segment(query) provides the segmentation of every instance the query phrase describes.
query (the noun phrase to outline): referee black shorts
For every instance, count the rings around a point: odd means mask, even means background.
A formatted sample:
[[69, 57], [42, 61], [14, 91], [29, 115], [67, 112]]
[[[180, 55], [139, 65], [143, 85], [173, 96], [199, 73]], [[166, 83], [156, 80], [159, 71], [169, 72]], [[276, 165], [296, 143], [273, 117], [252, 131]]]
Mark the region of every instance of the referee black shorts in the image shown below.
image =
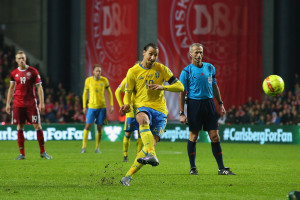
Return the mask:
[[204, 131], [217, 130], [218, 130], [218, 115], [213, 99], [206, 99], [200, 100], [188, 99], [187, 102], [187, 115], [189, 127], [190, 130], [193, 131], [201, 130], [203, 128]]

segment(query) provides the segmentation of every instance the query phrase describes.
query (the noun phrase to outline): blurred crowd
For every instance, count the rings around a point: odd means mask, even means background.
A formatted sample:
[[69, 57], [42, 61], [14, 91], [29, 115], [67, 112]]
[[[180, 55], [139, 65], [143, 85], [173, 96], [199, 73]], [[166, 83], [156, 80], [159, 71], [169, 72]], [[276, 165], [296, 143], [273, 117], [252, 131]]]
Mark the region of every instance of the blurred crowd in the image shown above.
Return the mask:
[[219, 121], [220, 124], [240, 124], [263, 125], [300, 125], [300, 84], [299, 77], [296, 73], [296, 80], [295, 87], [294, 91], [285, 91], [277, 97], [270, 97], [266, 95], [263, 96], [262, 103], [249, 97], [248, 101], [243, 105], [237, 107], [233, 105], [231, 108], [227, 108], [227, 114], [224, 116], [220, 116]]
[[[273, 124], [282, 125], [300, 125], [300, 78], [296, 73], [295, 91], [285, 91], [277, 97], [269, 97], [264, 94], [262, 101], [254, 100], [250, 97], [245, 104], [237, 107], [233, 105], [231, 108], [227, 108], [227, 114], [223, 116], [220, 116], [219, 123], [222, 124], [241, 124], [264, 125], [269, 125]], [[76, 96], [72, 93], [67, 91], [60, 82], [57, 86], [53, 85], [49, 77], [42, 74], [40, 74], [42, 78], [45, 98], [45, 112], [41, 114], [42, 122], [49, 123], [85, 123], [85, 116], [82, 112], [82, 100], [81, 96]], [[10, 82], [10, 72], [17, 67], [15, 60], [15, 47], [6, 45], [2, 42], [0, 42], [0, 109], [0, 122], [3, 124], [10, 124], [12, 117], [5, 113], [6, 101], [6, 97]], [[38, 65], [34, 66], [41, 72]]]
[[[49, 123], [78, 123], [76, 122], [85, 123], [85, 116], [82, 112], [82, 104], [81, 97], [77, 96], [70, 92], [66, 91], [60, 82], [57, 86], [53, 86], [49, 77], [43, 75], [39, 69], [39, 65], [31, 65], [32, 66], [38, 69], [43, 81], [42, 85], [44, 90], [45, 106], [45, 112], [41, 114], [42, 122]], [[0, 42], [0, 109], [1, 107], [0, 116], [0, 120], [1, 124], [11, 124], [11, 117], [5, 112], [7, 92], [10, 84], [10, 73], [18, 66], [15, 62], [15, 53], [16, 51], [14, 46], [10, 46]], [[27, 61], [30, 65], [30, 60], [27, 57]]]

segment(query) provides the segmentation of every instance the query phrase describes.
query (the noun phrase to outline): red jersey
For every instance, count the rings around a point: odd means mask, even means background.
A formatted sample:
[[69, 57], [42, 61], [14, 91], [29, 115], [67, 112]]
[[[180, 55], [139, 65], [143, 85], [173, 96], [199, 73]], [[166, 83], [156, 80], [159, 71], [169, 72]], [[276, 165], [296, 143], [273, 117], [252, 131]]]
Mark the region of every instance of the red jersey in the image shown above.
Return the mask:
[[16, 69], [12, 71], [11, 76], [10, 74], [11, 81], [15, 82], [16, 86], [14, 94], [14, 107], [25, 107], [36, 106], [37, 102], [36, 98], [35, 85], [37, 84], [41, 84], [42, 82], [39, 74], [37, 70], [31, 66], [27, 66], [27, 68], [23, 70], [19, 68]]

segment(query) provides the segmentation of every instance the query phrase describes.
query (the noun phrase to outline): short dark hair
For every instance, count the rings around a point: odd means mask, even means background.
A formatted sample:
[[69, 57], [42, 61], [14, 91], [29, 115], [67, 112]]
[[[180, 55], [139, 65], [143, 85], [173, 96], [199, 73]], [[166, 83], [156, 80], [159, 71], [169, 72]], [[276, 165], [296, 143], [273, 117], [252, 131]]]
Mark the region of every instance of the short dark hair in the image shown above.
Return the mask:
[[152, 43], [149, 43], [145, 46], [144, 46], [143, 50], [146, 51], [150, 48], [148, 47], [151, 47], [155, 49], [158, 49], [158, 46], [156, 44]]
[[98, 64], [94, 64], [93, 69], [93, 70], [97, 67], [99, 67], [101, 69], [103, 68]]

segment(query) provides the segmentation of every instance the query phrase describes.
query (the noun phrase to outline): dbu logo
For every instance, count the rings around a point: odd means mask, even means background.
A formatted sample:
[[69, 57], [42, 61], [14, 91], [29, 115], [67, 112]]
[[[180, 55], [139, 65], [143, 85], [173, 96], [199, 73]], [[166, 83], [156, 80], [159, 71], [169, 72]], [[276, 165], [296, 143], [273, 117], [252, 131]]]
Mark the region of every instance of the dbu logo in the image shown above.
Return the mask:
[[122, 33], [129, 33], [129, 27], [126, 26], [128, 23], [125, 22], [126, 16], [127, 15], [130, 13], [129, 7], [127, 6], [122, 6], [116, 3], [114, 3], [110, 6], [103, 6], [103, 25], [102, 34], [105, 35], [109, 35], [118, 36]]

